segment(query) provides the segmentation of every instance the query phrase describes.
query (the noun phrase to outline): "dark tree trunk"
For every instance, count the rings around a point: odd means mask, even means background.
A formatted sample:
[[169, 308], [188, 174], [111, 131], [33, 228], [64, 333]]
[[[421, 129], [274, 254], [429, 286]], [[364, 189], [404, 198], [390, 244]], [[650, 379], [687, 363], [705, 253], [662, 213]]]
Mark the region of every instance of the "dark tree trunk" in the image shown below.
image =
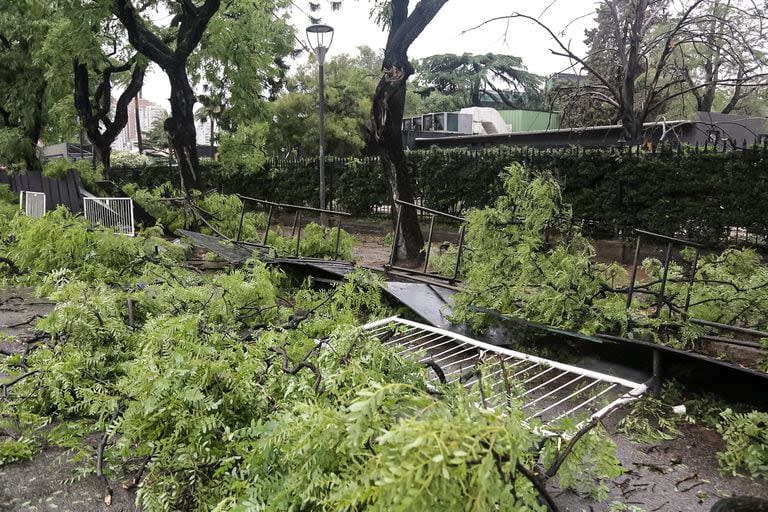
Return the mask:
[[199, 173], [199, 159], [197, 151], [195, 122], [194, 117], [194, 105], [196, 101], [196, 97], [187, 77], [186, 68], [186, 61], [165, 70], [170, 82], [171, 88], [170, 102], [171, 106], [171, 115], [165, 122], [164, 127], [169, 136], [170, 142], [177, 156], [182, 190], [199, 189], [201, 185]]
[[[398, 200], [413, 203], [414, 198], [413, 181], [407, 165], [402, 143], [402, 123], [407, 79], [414, 71], [407, 57], [408, 48], [448, 0], [420, 0], [409, 14], [409, 0], [391, 0], [389, 19], [389, 31], [382, 68], [383, 74], [374, 93], [371, 116], [372, 118], [371, 145], [376, 148], [381, 156], [393, 204]], [[393, 208], [393, 215], [400, 211], [400, 232], [398, 237], [403, 241], [404, 257], [412, 262], [421, 260], [424, 242], [415, 208], [400, 205]]]
[[109, 178], [109, 171], [111, 168], [111, 145], [97, 145], [91, 140], [94, 156], [95, 161], [101, 164], [104, 170], [105, 177]]
[[407, 76], [412, 68], [405, 58], [404, 63], [391, 65], [379, 82], [373, 99], [372, 114], [376, 135], [376, 146], [382, 159], [382, 163], [393, 205], [393, 212], [400, 212], [400, 232], [397, 236], [403, 243], [405, 259], [418, 261], [424, 248], [424, 241], [415, 208], [395, 204], [393, 200], [401, 200], [410, 203], [414, 202], [413, 180], [406, 161], [402, 141], [401, 129], [404, 109]]
[[36, 171], [42, 170], [42, 165], [37, 150], [37, 144], [41, 137], [43, 126], [43, 114], [45, 102], [45, 95], [47, 87], [47, 82], [42, 81], [39, 86], [37, 91], [33, 91], [36, 99], [31, 121], [28, 126], [24, 131], [25, 137], [32, 143], [33, 147], [24, 157], [26, 169]]
[[[101, 79], [93, 93], [93, 101], [91, 101], [90, 77], [87, 65], [75, 60], [74, 65], [75, 90], [74, 101], [76, 109], [93, 149], [95, 160], [103, 166], [105, 176], [109, 176], [111, 164], [111, 145], [127, 124], [129, 115], [128, 110], [128, 105], [137, 95], [142, 86], [146, 68], [145, 64], [131, 59], [127, 63], [117, 66], [109, 66], [100, 73]], [[112, 74], [129, 71], [133, 64], [133, 70], [130, 80], [117, 102], [114, 118], [110, 119], [109, 115], [112, 103], [111, 86]]]
[[196, 99], [187, 76], [186, 66], [188, 58], [200, 42], [209, 22], [221, 6], [221, 0], [207, 0], [201, 5], [188, 1], [179, 2], [180, 12], [174, 19], [173, 26], [178, 27], [175, 36], [176, 45], [172, 49], [161, 36], [152, 32], [135, 8], [131, 0], [112, 0], [112, 9], [127, 31], [129, 41], [138, 51], [157, 64], [167, 73], [171, 87], [171, 116], [166, 120], [164, 128], [168, 132], [172, 147], [177, 155], [182, 189], [186, 191], [200, 186], [199, 161], [197, 151], [193, 109]]

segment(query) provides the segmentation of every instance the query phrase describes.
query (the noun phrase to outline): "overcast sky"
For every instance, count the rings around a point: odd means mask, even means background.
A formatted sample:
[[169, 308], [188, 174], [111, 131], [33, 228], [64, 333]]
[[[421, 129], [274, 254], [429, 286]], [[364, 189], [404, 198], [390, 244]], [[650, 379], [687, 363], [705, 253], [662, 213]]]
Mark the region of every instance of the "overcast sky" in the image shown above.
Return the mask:
[[[544, 30], [526, 20], [497, 21], [474, 30], [470, 29], [489, 19], [517, 12], [538, 17], [551, 1], [497, 0], [449, 0], [410, 48], [409, 57], [418, 58], [441, 53], [498, 53], [519, 56], [530, 71], [542, 75], [565, 70], [569, 64], [565, 59], [551, 55], [550, 50], [556, 45]], [[341, 10], [332, 13], [326, 0], [312, 0], [322, 5], [320, 11], [310, 14], [335, 27], [334, 39], [328, 55], [329, 60], [342, 53], [354, 53], [357, 46], [366, 45], [377, 50], [383, 49], [386, 35], [370, 20], [369, 11], [372, 1], [360, 0], [344, 0]], [[593, 23], [596, 0], [555, 0], [540, 19], [558, 34], [564, 37], [579, 54], [583, 52], [584, 29]], [[146, 80], [143, 96], [168, 108], [169, 85], [163, 73], [154, 68]], [[309, 12], [308, 0], [294, 0], [292, 18], [299, 38], [305, 36], [304, 30], [310, 22], [307, 16]]]

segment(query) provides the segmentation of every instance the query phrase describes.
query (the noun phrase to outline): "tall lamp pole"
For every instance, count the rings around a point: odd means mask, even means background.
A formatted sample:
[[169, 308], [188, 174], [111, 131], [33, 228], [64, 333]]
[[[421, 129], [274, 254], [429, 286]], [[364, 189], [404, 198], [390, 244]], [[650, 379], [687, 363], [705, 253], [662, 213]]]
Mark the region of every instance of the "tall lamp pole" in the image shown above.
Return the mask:
[[[306, 30], [308, 39], [310, 46], [317, 56], [319, 65], [319, 174], [320, 178], [319, 189], [320, 209], [326, 209], [325, 171], [325, 157], [324, 124], [325, 105], [324, 84], [324, 65], [325, 57], [333, 39], [334, 30], [331, 26], [322, 24], [316, 24], [309, 26]], [[325, 213], [320, 213], [320, 224], [327, 227], [327, 219]]]

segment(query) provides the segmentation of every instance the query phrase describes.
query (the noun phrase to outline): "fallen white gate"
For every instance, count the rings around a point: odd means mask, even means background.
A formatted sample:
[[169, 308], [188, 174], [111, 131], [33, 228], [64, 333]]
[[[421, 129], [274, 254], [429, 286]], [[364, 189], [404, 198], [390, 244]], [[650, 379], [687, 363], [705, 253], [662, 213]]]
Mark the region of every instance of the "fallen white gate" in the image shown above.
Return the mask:
[[99, 197], [86, 197], [84, 200], [84, 217], [94, 226], [99, 226], [115, 230], [118, 233], [134, 237], [135, 229], [133, 211], [133, 201], [131, 198]]
[[46, 211], [46, 196], [44, 192], [20, 191], [19, 207], [30, 217], [43, 217]]
[[646, 385], [610, 375], [538, 357], [482, 342], [456, 333], [396, 317], [392, 317], [366, 324], [363, 329], [380, 339], [385, 346], [397, 347], [400, 355], [429, 366], [431, 378], [452, 382], [461, 382], [482, 406], [492, 408], [520, 399], [526, 425], [540, 422], [542, 430], [554, 429], [560, 420], [567, 418], [574, 420], [578, 428], [588, 422], [600, 418], [621, 405], [638, 399], [647, 389]]

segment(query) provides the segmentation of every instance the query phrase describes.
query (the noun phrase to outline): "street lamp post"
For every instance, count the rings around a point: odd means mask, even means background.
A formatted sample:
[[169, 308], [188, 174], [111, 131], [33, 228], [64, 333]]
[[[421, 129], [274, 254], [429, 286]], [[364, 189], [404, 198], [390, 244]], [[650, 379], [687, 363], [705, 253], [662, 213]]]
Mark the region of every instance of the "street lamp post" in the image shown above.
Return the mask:
[[[319, 165], [320, 187], [319, 196], [321, 209], [326, 209], [325, 184], [325, 160], [324, 127], [325, 102], [324, 89], [324, 63], [325, 57], [333, 39], [334, 30], [331, 26], [322, 24], [316, 24], [309, 26], [306, 30], [308, 39], [310, 46], [317, 56], [319, 65]], [[325, 213], [320, 213], [320, 224], [327, 227], [327, 219]]]

